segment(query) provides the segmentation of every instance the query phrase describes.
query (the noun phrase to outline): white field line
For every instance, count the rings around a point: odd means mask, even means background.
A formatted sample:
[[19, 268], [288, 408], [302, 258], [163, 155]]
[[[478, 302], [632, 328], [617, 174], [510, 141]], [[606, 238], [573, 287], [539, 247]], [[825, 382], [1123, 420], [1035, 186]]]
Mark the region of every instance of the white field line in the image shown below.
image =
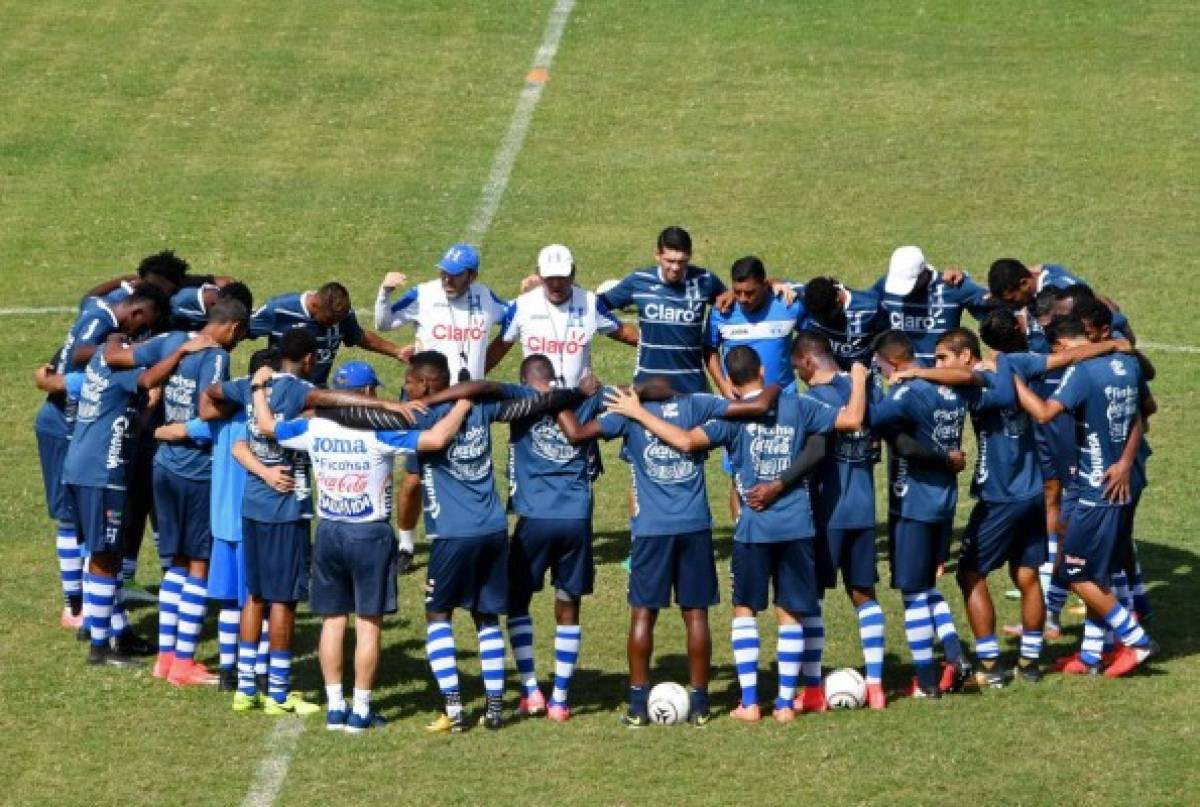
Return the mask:
[[[519, 94], [509, 127], [496, 153], [490, 173], [483, 186], [481, 197], [466, 232], [465, 240], [477, 243], [488, 230], [504, 196], [511, 174], [545, 83], [545, 74], [538, 75], [531, 72]], [[243, 803], [247, 807], [269, 807], [274, 804], [285, 781], [288, 768], [306, 724], [305, 720], [285, 719], [276, 724], [267, 741], [268, 754], [262, 761]], [[576, 0], [558, 0], [550, 13], [543, 37], [534, 56], [532, 70], [549, 70]]]

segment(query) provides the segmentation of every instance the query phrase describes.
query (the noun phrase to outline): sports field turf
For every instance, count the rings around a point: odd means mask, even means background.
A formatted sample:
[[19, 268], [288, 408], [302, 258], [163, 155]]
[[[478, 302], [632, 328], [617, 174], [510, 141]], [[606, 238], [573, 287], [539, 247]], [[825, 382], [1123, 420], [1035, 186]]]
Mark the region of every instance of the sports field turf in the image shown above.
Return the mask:
[[[1200, 341], [1191, 312], [1199, 272], [1200, 32], [1197, 3], [708, 2], [580, 2], [573, 14], [499, 212], [484, 239], [482, 280], [511, 295], [543, 243], [570, 244], [588, 286], [649, 261], [656, 231], [680, 223], [697, 238], [696, 261], [723, 273], [739, 255], [758, 253], [774, 274], [796, 279], [832, 273], [855, 285], [875, 280], [897, 244], [920, 243], [934, 263], [960, 263], [980, 276], [997, 256], [1064, 262], [1120, 302], [1143, 341], [1188, 350], [1149, 349], [1159, 370], [1151, 479], [1136, 530], [1157, 613], [1149, 626], [1165, 652], [1149, 671], [1124, 681], [1047, 679], [1043, 684], [929, 703], [895, 698], [887, 712], [809, 715], [786, 727], [717, 720], [705, 728], [626, 730], [616, 724], [623, 702], [627, 472], [609, 445], [596, 509], [598, 593], [584, 604], [583, 648], [571, 724], [517, 723], [500, 733], [427, 738], [420, 728], [440, 704], [424, 660], [420, 572], [402, 579], [403, 612], [387, 621], [379, 697], [391, 727], [361, 738], [326, 733], [315, 716], [296, 741], [279, 797], [286, 804], [368, 802], [832, 803], [836, 802], [1163, 803], [1195, 800], [1200, 704], [1196, 429], [1184, 417], [1200, 409]], [[94, 282], [131, 270], [140, 256], [172, 246], [201, 270], [246, 279], [259, 298], [339, 278], [366, 307], [385, 269], [431, 278], [436, 256], [465, 230], [544, 28], [550, 2], [43, 2], [0, 5], [0, 307], [70, 306]], [[0, 481], [0, 802], [233, 804], [245, 797], [277, 735], [269, 717], [233, 715], [215, 691], [177, 691], [143, 673], [85, 668], [82, 647], [56, 625], [60, 598], [31, 425], [38, 401], [29, 373], [57, 347], [70, 321], [66, 314], [0, 315]], [[725, 603], [714, 611], [714, 703], [723, 715], [736, 696], [729, 643], [727, 481], [711, 463], [710, 480]], [[844, 597], [829, 598], [826, 668], [861, 664], [857, 634]], [[662, 615], [655, 680], [685, 680], [681, 626], [675, 614]], [[889, 687], [910, 676], [898, 597], [887, 591]], [[460, 662], [472, 712], [483, 704], [473, 634], [458, 617]], [[316, 694], [315, 620], [304, 617], [297, 636], [299, 684]], [[633, 351], [604, 341], [596, 354], [603, 379], [627, 380]], [[537, 600], [539, 669], [548, 670], [550, 602]], [[772, 621], [764, 616], [763, 692], [774, 690]], [[1078, 616], [1048, 652], [1060, 656], [1079, 639]], [[148, 540], [140, 580], [158, 583]], [[965, 632], [958, 593], [948, 578], [942, 584]], [[141, 607], [134, 620], [152, 634], [153, 609]], [[381, 367], [394, 392], [400, 367]], [[216, 655], [210, 627], [200, 656]]]

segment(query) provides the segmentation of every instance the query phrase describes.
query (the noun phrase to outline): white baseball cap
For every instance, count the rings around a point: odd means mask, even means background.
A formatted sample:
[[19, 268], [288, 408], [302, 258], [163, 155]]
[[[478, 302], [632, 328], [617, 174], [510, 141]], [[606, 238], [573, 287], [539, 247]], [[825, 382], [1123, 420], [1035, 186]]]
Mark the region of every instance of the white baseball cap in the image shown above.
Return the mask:
[[543, 278], [556, 277], [569, 277], [574, 268], [574, 260], [571, 252], [566, 246], [559, 244], [552, 244], [540, 249], [537, 260], [539, 276]]
[[894, 250], [891, 256], [884, 288], [886, 293], [904, 296], [911, 293], [922, 273], [925, 269], [929, 268], [922, 250], [915, 246], [903, 246]]

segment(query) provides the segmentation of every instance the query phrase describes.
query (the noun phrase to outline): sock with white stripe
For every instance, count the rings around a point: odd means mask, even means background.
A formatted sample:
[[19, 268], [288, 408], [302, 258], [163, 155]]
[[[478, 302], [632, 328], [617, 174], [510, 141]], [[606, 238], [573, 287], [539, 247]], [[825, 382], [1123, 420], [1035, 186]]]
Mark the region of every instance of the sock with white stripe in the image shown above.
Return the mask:
[[223, 670], [234, 669], [237, 662], [239, 648], [238, 635], [240, 624], [240, 610], [237, 605], [236, 601], [221, 601], [218, 615], [217, 630], [219, 657], [219, 667]]
[[885, 623], [884, 613], [877, 600], [869, 600], [856, 608], [865, 665], [865, 679], [868, 684], [881, 684], [883, 675]]
[[905, 632], [914, 665], [923, 684], [933, 668], [933, 642], [934, 634], [932, 617], [929, 607], [927, 594], [923, 592], [912, 594], [901, 594], [905, 609]]
[[962, 657], [962, 646], [948, 605], [943, 596], [935, 589], [931, 589], [927, 592], [928, 606], [931, 612], [932, 622], [938, 639], [942, 646], [946, 660], [953, 663], [959, 661]]
[[993, 634], [986, 634], [988, 635], [975, 637], [975, 653], [978, 660], [982, 662], [993, 662], [1000, 657], [1000, 649], [997, 637]]
[[534, 639], [532, 618], [528, 615], [520, 615], [507, 618], [507, 626], [511, 648], [522, 689], [523, 697], [531, 696], [538, 690], [533, 645]]
[[135, 579], [139, 560], [135, 557], [127, 557], [122, 559], [121, 568], [121, 573], [120, 577], [123, 582], [131, 582]]
[[1048, 623], [1058, 624], [1069, 595], [1069, 591], [1056, 574], [1051, 576], [1050, 584], [1045, 590], [1045, 599]]
[[60, 579], [65, 604], [74, 616], [81, 613], [83, 604], [83, 561], [82, 550], [73, 526], [64, 522], [58, 522], [56, 530], [56, 549], [60, 573]]
[[248, 696], [253, 696], [257, 694], [257, 685], [255, 667], [257, 656], [257, 648], [254, 642], [238, 642], [237, 668], [238, 678], [238, 691]]
[[792, 707], [799, 681], [805, 641], [804, 628], [800, 623], [791, 625], [780, 625], [778, 630], [777, 653], [778, 677], [778, 695], [775, 705], [776, 709]]
[[164, 574], [159, 589], [159, 619], [158, 648], [160, 653], [172, 653], [175, 649], [178, 627], [178, 610], [186, 574], [184, 568], [172, 566]]
[[802, 617], [802, 622], [804, 637], [804, 645], [802, 667], [804, 682], [806, 687], [820, 687], [822, 678], [822, 666], [824, 637], [825, 633], [824, 628], [823, 615], [819, 614]]
[[414, 531], [401, 529], [398, 533], [399, 550], [409, 552], [411, 555], [414, 551]]
[[581, 627], [577, 625], [561, 625], [556, 627], [555, 642], [555, 663], [554, 682], [550, 705], [567, 706], [569, 687], [578, 659], [581, 643]]
[[502, 697], [504, 689], [504, 664], [505, 650], [503, 636], [498, 625], [489, 625], [480, 628], [478, 632], [480, 664], [486, 695], [493, 698]]
[[185, 580], [179, 603], [179, 617], [175, 651], [176, 658], [185, 661], [193, 661], [206, 611], [206, 578], [188, 576]]
[[1080, 648], [1080, 659], [1091, 667], [1100, 664], [1104, 643], [1105, 627], [1102, 621], [1094, 618], [1090, 613], [1085, 619], [1083, 635]]
[[1032, 631], [1026, 630], [1022, 632], [1020, 644], [1020, 658], [1027, 660], [1036, 660], [1040, 658], [1043, 646], [1043, 633], [1040, 631]]
[[1132, 647], [1141, 647], [1149, 644], [1149, 638], [1138, 622], [1126, 608], [1117, 603], [1105, 616], [1105, 621], [1124, 645]]
[[268, 695], [277, 703], [281, 704], [286, 701], [290, 687], [291, 654], [290, 650], [282, 650], [270, 649], [269, 654], [268, 685]]
[[85, 572], [83, 584], [84, 594], [84, 611], [89, 627], [91, 646], [96, 647], [105, 647], [108, 643], [116, 585], [114, 578]]
[[428, 622], [426, 646], [427, 659], [440, 691], [447, 700], [447, 714], [454, 719], [461, 710], [455, 646], [451, 624], [447, 621]]
[[1133, 608], [1132, 593], [1130, 588], [1128, 576], [1123, 569], [1112, 574], [1111, 579], [1111, 589], [1119, 604], [1128, 610]]
[[1145, 620], [1151, 613], [1152, 607], [1148, 597], [1143, 571], [1135, 551], [1134, 570], [1131, 582], [1133, 609], [1136, 613], [1139, 620]]
[[115, 580], [115, 587], [110, 630], [112, 636], [120, 636], [132, 633], [132, 628], [126, 611], [124, 591], [124, 581], [119, 575]]
[[735, 617], [732, 622], [731, 639], [736, 671], [741, 691], [741, 705], [745, 707], [755, 706], [758, 702], [757, 692], [758, 667], [760, 648], [760, 643], [756, 619], [752, 617]]

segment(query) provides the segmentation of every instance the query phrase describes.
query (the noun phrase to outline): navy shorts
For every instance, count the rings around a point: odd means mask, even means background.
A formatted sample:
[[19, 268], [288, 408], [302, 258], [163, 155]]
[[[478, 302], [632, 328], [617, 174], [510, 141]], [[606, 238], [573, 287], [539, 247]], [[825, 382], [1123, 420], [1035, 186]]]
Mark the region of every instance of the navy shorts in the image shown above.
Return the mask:
[[122, 527], [127, 496], [126, 491], [100, 487], [73, 485], [65, 485], [79, 541], [85, 548], [86, 554], [107, 553], [120, 553], [122, 549]]
[[718, 603], [719, 599], [711, 529], [671, 535], [635, 536], [632, 545], [628, 600], [630, 606], [652, 609], [662, 609], [670, 606], [672, 590], [678, 606], [685, 609], [708, 608]]
[[280, 523], [269, 523], [242, 518], [246, 589], [249, 594], [270, 602], [293, 603], [305, 601], [309, 594], [310, 546], [309, 521], [302, 520]]
[[1133, 509], [1131, 505], [1117, 506], [1086, 506], [1076, 503], [1060, 552], [1062, 575], [1068, 583], [1090, 581], [1102, 586], [1108, 586], [1112, 572], [1126, 569], [1131, 565]]
[[153, 470], [154, 501], [159, 531], [159, 554], [165, 558], [181, 556], [191, 559], [207, 560], [211, 554], [212, 536], [210, 524], [210, 504], [211, 484], [210, 480], [193, 480], [180, 476], [156, 464]]
[[977, 501], [970, 515], [962, 540], [959, 563], [959, 570], [986, 575], [1006, 564], [1013, 570], [1019, 567], [1036, 569], [1045, 562], [1047, 553], [1045, 503], [1044, 496], [1037, 496], [1023, 501], [1001, 502]]
[[875, 531], [873, 527], [851, 529], [828, 527], [820, 530], [815, 542], [817, 569], [821, 585], [826, 590], [836, 588], [839, 570], [844, 586], [862, 589], [873, 588], [878, 581], [875, 542]]
[[309, 608], [313, 613], [324, 615], [356, 614], [363, 616], [377, 616], [394, 613], [397, 609], [397, 588], [396, 584], [398, 553], [395, 535], [390, 524], [385, 521], [354, 523], [323, 520], [318, 523], [312, 557], [312, 578]]
[[506, 531], [499, 531], [488, 535], [466, 538], [439, 538], [432, 541], [427, 572], [425, 608], [428, 613], [447, 613], [456, 608], [463, 608], [483, 614], [506, 614], [509, 590], [508, 581], [508, 539]]
[[49, 517], [70, 524], [73, 519], [65, 485], [62, 480], [63, 467], [69, 446], [68, 439], [37, 432], [36, 437], [44, 489], [45, 500]]
[[508, 555], [509, 599], [509, 615], [526, 612], [533, 593], [543, 589], [546, 571], [551, 571], [551, 586], [575, 598], [593, 593], [594, 571], [592, 548], [592, 523], [590, 519], [552, 519], [530, 518], [522, 516], [517, 521]]
[[906, 593], [917, 593], [934, 587], [936, 583], [937, 567], [944, 559], [943, 545], [948, 543], [952, 521], [925, 522], [894, 516], [889, 523], [889, 557], [891, 569], [892, 587]]
[[816, 539], [794, 539], [786, 541], [763, 543], [734, 542], [731, 564], [733, 583], [733, 603], [735, 607], [746, 607], [756, 612], [765, 610], [768, 604], [768, 586], [772, 589], [776, 606], [794, 614], [810, 615], [819, 613], [821, 590], [818, 580], [814, 544]]
[[207, 597], [211, 600], [231, 602], [237, 602], [240, 607], [245, 604], [247, 593], [245, 583], [244, 546], [242, 542], [227, 541], [219, 538], [214, 538], [210, 559], [207, 583]]

